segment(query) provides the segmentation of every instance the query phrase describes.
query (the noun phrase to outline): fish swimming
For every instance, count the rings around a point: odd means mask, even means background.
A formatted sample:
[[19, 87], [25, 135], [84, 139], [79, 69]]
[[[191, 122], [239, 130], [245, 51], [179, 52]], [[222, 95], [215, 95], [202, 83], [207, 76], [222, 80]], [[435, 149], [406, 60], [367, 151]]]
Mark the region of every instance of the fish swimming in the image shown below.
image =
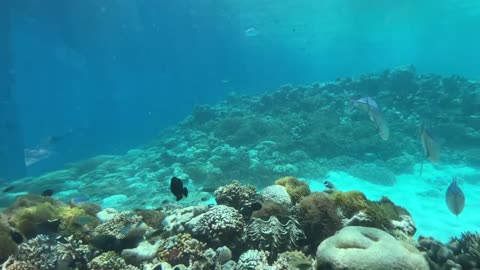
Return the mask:
[[171, 178], [170, 189], [173, 195], [175, 195], [177, 201], [181, 200], [183, 197], [187, 197], [188, 195], [188, 190], [187, 188], [183, 186], [183, 184], [182, 180], [176, 177], [173, 177]]
[[246, 29], [244, 33], [246, 37], [256, 37], [259, 33], [259, 31], [252, 27], [247, 29]]
[[51, 189], [46, 189], [48, 190], [44, 190], [41, 194], [43, 196], [47, 197], [51, 197], [53, 195], [54, 191]]
[[424, 158], [427, 158], [429, 161], [434, 162], [438, 162], [440, 154], [439, 147], [437, 143], [432, 134], [431, 130], [425, 127], [424, 123], [422, 122], [420, 129], [419, 135], [423, 150], [425, 155], [421, 162], [420, 175], [422, 175]]
[[15, 189], [15, 186], [9, 186], [3, 190], [3, 193], [6, 193], [11, 191]]
[[335, 185], [331, 182], [327, 180], [328, 181], [324, 181], [324, 186], [328, 189], [335, 189]]
[[258, 202], [254, 202], [252, 203], [247, 203], [241, 207], [239, 211], [244, 217], [248, 217], [249, 219], [253, 213], [254, 212], [259, 210], [262, 208], [262, 204]]
[[357, 100], [351, 100], [350, 110], [352, 110], [354, 106], [359, 107], [363, 110], [368, 113], [370, 119], [374, 124], [380, 136], [383, 140], [389, 140], [389, 129], [388, 124], [386, 120], [377, 103], [370, 97], [365, 97]]
[[452, 213], [458, 217], [459, 214], [463, 211], [465, 204], [465, 197], [463, 192], [459, 186], [458, 186], [456, 177], [453, 177], [452, 181], [448, 188], [447, 187], [446, 196], [446, 203], [449, 209]]

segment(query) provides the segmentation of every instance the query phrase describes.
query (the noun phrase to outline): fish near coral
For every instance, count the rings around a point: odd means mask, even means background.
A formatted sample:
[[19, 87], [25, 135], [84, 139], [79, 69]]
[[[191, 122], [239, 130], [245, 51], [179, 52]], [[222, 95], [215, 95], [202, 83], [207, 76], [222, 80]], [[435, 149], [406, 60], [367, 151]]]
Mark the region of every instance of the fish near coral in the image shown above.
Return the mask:
[[463, 211], [465, 204], [465, 197], [463, 192], [461, 189], [458, 185], [456, 177], [453, 177], [453, 179], [446, 192], [446, 203], [449, 209], [452, 213], [458, 217], [459, 214]]
[[187, 197], [188, 195], [188, 190], [187, 188], [183, 186], [183, 184], [182, 180], [176, 177], [173, 177], [171, 178], [170, 189], [173, 195], [175, 195], [177, 201], [181, 200], [183, 197]]
[[360, 108], [364, 111], [368, 113], [370, 119], [374, 124], [380, 136], [383, 140], [389, 140], [389, 129], [388, 124], [386, 120], [377, 103], [370, 97], [365, 97], [357, 100], [351, 100], [350, 110], [352, 110], [355, 106]]
[[[432, 162], [438, 162], [439, 160], [440, 153], [438, 145], [430, 129], [426, 128], [423, 122], [422, 122], [419, 133], [420, 139], [422, 146], [424, 152], [425, 158]], [[424, 158], [422, 158], [421, 166], [420, 171], [420, 175], [422, 175], [423, 169], [423, 164]]]

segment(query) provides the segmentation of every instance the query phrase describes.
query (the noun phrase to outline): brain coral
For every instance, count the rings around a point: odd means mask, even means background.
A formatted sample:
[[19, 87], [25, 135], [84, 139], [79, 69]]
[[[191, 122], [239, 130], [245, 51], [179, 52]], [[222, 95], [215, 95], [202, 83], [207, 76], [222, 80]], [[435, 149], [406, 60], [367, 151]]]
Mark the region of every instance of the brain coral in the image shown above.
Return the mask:
[[215, 192], [215, 197], [217, 204], [222, 205], [226, 205], [234, 208], [238, 210], [244, 205], [253, 201], [256, 195], [256, 188], [251, 185], [242, 185], [237, 181], [233, 180], [231, 184], [224, 186], [218, 188]]
[[222, 205], [217, 205], [205, 213], [198, 216], [190, 221], [189, 224], [192, 229], [192, 234], [212, 244], [232, 243], [232, 240], [237, 239], [241, 234], [245, 226], [245, 224], [242, 215], [235, 209], [231, 207]]

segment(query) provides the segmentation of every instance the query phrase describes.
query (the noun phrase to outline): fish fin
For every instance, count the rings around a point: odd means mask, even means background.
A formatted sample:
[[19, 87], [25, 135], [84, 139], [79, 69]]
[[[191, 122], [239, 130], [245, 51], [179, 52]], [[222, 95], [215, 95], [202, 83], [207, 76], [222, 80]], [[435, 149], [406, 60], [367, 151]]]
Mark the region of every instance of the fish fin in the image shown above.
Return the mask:
[[185, 186], [183, 189], [183, 195], [186, 197], [188, 197], [188, 190]]
[[421, 162], [420, 173], [420, 178], [422, 176], [423, 170], [424, 159], [422, 158]]

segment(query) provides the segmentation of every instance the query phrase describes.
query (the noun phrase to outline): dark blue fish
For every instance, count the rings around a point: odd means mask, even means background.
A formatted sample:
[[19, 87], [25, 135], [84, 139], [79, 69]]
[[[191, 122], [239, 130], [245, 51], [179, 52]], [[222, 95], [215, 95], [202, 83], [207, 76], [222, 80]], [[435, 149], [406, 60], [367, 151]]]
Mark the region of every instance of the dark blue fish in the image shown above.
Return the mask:
[[175, 195], [177, 201], [181, 200], [183, 197], [187, 197], [188, 195], [188, 190], [187, 188], [183, 186], [183, 184], [182, 180], [176, 177], [172, 177], [171, 179], [170, 188], [173, 195]]
[[465, 204], [465, 197], [463, 192], [458, 185], [456, 177], [453, 177], [452, 183], [449, 186], [446, 192], [446, 202], [449, 209], [452, 213], [458, 217], [459, 214], [463, 211]]
[[327, 181], [324, 182], [324, 186], [328, 189], [335, 189], [335, 187], [333, 183], [327, 180]]
[[48, 190], [44, 190], [41, 194], [43, 196], [47, 197], [51, 197], [53, 195], [54, 191], [51, 189], [46, 189]]

